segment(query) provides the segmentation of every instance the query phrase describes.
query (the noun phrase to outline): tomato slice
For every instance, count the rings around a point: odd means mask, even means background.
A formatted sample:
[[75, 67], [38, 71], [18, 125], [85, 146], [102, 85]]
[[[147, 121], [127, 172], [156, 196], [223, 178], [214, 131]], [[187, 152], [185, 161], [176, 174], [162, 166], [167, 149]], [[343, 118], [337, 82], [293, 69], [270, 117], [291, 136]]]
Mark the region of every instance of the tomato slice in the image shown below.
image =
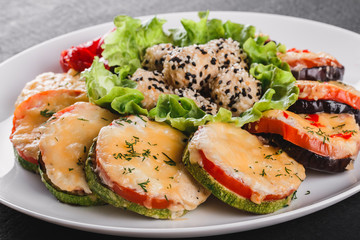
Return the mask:
[[173, 200], [164, 198], [156, 198], [152, 197], [147, 194], [142, 194], [137, 192], [133, 189], [122, 186], [115, 182], [113, 182], [102, 168], [100, 164], [96, 160], [97, 164], [97, 169], [101, 172], [101, 176], [104, 178], [106, 182], [112, 182], [112, 190], [121, 197], [131, 202], [144, 206], [148, 208], [161, 209], [167, 209], [174, 203]]
[[315, 53], [310, 51], [306, 49], [305, 50], [301, 50], [294, 48], [287, 50], [287, 52], [282, 54], [278, 54], [279, 58], [283, 61], [288, 63], [289, 64], [291, 68], [296, 68], [300, 67], [305, 68], [311, 68], [324, 66], [343, 67], [334, 57], [328, 54], [323, 52]]
[[299, 95], [299, 99], [312, 101], [313, 100], [331, 100], [347, 104], [356, 109], [360, 109], [360, 92], [349, 86], [336, 82], [326, 82], [306, 81], [302, 80], [296, 82], [296, 86], [300, 89]]
[[[248, 186], [241, 180], [236, 179], [226, 174], [225, 171], [211, 161], [207, 158], [202, 150], [198, 150], [201, 156], [204, 169], [207, 172], [218, 182], [225, 187], [235, 193], [247, 199], [250, 199], [253, 193], [252, 189]], [[273, 195], [273, 194], [265, 196], [264, 201], [268, 201], [277, 200], [283, 199], [292, 194], [294, 190], [291, 191], [283, 195]]]

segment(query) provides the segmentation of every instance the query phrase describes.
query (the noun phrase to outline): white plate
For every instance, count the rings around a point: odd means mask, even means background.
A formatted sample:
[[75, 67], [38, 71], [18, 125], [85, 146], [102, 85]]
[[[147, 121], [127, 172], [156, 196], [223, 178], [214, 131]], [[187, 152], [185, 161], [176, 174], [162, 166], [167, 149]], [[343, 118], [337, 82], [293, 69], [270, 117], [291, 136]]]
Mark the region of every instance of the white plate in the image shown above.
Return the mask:
[[[112, 29], [112, 23], [107, 23], [67, 34], [56, 38], [31, 48], [0, 64], [0, 76], [2, 86], [0, 92], [0, 151], [3, 155], [0, 159], [0, 202], [23, 213], [54, 223], [72, 228], [101, 233], [126, 236], [149, 237], [191, 237], [213, 235], [237, 232], [271, 225], [297, 218], [329, 206], [346, 198], [360, 191], [360, 167], [357, 161], [354, 170], [343, 173], [331, 175], [307, 171], [307, 178], [302, 184], [297, 193], [297, 198], [290, 206], [272, 214], [259, 216], [245, 213], [234, 209], [224, 204], [215, 198], [211, 198], [197, 209], [187, 214], [179, 220], [155, 220], [109, 206], [93, 207], [76, 207], [60, 203], [50, 194], [37, 176], [22, 169], [15, 161], [10, 143], [8, 139], [11, 128], [11, 115], [13, 111], [13, 104], [17, 96], [26, 82], [31, 80], [38, 74], [48, 71], [61, 72], [58, 61], [60, 53], [63, 49], [92, 39]], [[308, 20], [282, 16], [266, 14], [238, 12], [212, 12], [209, 17], [255, 25], [262, 32], [269, 34], [272, 38], [285, 44], [289, 48], [295, 47], [315, 51], [324, 51], [336, 56], [341, 63], [346, 66], [345, 81], [353, 85], [358, 84], [357, 78], [360, 74], [360, 35], [340, 28]], [[180, 18], [197, 19], [197, 13], [185, 13], [166, 14], [158, 16], [168, 20], [165, 27], [178, 27]], [[150, 17], [142, 17], [143, 20]]]

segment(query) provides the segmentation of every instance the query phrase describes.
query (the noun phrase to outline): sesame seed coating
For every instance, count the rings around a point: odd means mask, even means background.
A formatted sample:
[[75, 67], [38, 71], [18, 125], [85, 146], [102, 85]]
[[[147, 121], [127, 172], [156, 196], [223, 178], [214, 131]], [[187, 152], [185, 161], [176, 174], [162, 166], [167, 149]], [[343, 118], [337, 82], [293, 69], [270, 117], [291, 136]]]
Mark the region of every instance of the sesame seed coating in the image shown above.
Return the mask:
[[197, 106], [205, 112], [209, 114], [215, 115], [217, 112], [217, 105], [213, 102], [212, 102], [210, 98], [206, 98], [201, 95], [198, 91], [187, 88], [178, 88], [180, 89], [175, 89], [174, 92], [177, 95], [181, 97], [184, 97], [192, 99], [197, 105]]
[[137, 82], [137, 86], [136, 89], [142, 92], [144, 96], [144, 100], [142, 101], [142, 105], [148, 110], [156, 106], [157, 101], [161, 93], [162, 94], [173, 94], [173, 89], [166, 84], [163, 78], [163, 74], [156, 71], [152, 72], [139, 68], [133, 75], [131, 79]]
[[248, 67], [247, 60], [247, 56], [245, 52], [239, 47], [239, 43], [230, 38], [226, 39], [218, 39], [212, 40], [206, 44], [209, 48], [210, 48], [216, 53], [216, 57], [219, 63], [219, 67], [222, 68], [228, 68], [237, 63], [239, 64], [241, 68], [247, 69]]
[[203, 86], [208, 85], [208, 81], [214, 78], [218, 73], [218, 62], [215, 56], [214, 51], [210, 49], [205, 45], [191, 45], [191, 46], [180, 48], [175, 48], [173, 51], [169, 52], [165, 59], [163, 73], [165, 78], [169, 85], [173, 86], [175, 88], [190, 88], [194, 90], [200, 90]]
[[259, 81], [254, 78], [239, 64], [236, 64], [228, 69], [221, 69], [220, 72], [215, 79], [211, 82], [209, 86], [212, 99], [220, 106], [225, 108], [231, 111], [233, 116], [240, 116], [241, 113], [252, 107], [255, 102], [259, 101], [261, 93], [261, 85]]
[[156, 70], [160, 72], [163, 70], [163, 65], [165, 58], [165, 57], [169, 51], [171, 51], [176, 48], [171, 44], [169, 43], [164, 43], [156, 45], [155, 45], [146, 49], [146, 51], [142, 65], [144, 69], [154, 71]]

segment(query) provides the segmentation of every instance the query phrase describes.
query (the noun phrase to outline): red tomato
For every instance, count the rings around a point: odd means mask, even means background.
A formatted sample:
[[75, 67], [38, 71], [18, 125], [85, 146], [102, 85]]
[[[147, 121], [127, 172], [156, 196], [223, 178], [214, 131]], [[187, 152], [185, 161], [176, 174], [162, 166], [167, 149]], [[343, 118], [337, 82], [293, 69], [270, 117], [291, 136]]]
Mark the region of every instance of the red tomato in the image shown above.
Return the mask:
[[[248, 186], [242, 181], [234, 178], [226, 174], [225, 171], [218, 166], [216, 165], [205, 156], [204, 152], [200, 150], [199, 152], [202, 158], [202, 162], [204, 167], [204, 170], [210, 174], [214, 179], [222, 185], [233, 192], [247, 199], [251, 199], [250, 198], [253, 193], [252, 189]], [[289, 193], [282, 195], [269, 195], [265, 196], [264, 201], [278, 200], [283, 199], [290, 195], [294, 191], [290, 191]]]
[[144, 193], [139, 193], [137, 192], [133, 189], [122, 186], [115, 182], [113, 182], [102, 168], [98, 161], [97, 162], [97, 169], [103, 173], [101, 175], [105, 178], [106, 182], [111, 182], [113, 183], [112, 190], [121, 197], [128, 201], [144, 206], [146, 202], [146, 207], [148, 207], [156, 209], [166, 209], [168, 208], [174, 203], [173, 200], [164, 198], [155, 198], [148, 195], [150, 194]]

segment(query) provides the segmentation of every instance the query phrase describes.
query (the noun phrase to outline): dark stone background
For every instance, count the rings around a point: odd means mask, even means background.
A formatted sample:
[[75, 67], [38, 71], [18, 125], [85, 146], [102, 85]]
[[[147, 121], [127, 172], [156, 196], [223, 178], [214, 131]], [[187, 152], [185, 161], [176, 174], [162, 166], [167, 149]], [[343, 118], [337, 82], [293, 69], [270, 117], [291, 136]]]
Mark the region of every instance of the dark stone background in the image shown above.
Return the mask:
[[[113, 17], [120, 14], [138, 16], [162, 13], [186, 11], [213, 10], [246, 11], [271, 13], [305, 18], [327, 23], [360, 33], [360, 1], [356, 0], [305, 0], [225, 0], [221, 1], [191, 0], [174, 1], [158, 0], [108, 0], [104, 1], [98, 0], [89, 0], [85, 1], [73, 0], [64, 1], [46, 0], [27, 1], [23, 0], [18, 1], [0, 0], [0, 62], [34, 45], [57, 36], [82, 28], [106, 22], [112, 21]], [[278, 239], [360, 239], [360, 194], [357, 194], [341, 202], [323, 210], [301, 218], [273, 226], [234, 234], [208, 237], [206, 239]], [[85, 232], [71, 229], [48, 223], [20, 213], [0, 204], [0, 239], [51, 239], [56, 237], [91, 239], [122, 239], [117, 237]]]

